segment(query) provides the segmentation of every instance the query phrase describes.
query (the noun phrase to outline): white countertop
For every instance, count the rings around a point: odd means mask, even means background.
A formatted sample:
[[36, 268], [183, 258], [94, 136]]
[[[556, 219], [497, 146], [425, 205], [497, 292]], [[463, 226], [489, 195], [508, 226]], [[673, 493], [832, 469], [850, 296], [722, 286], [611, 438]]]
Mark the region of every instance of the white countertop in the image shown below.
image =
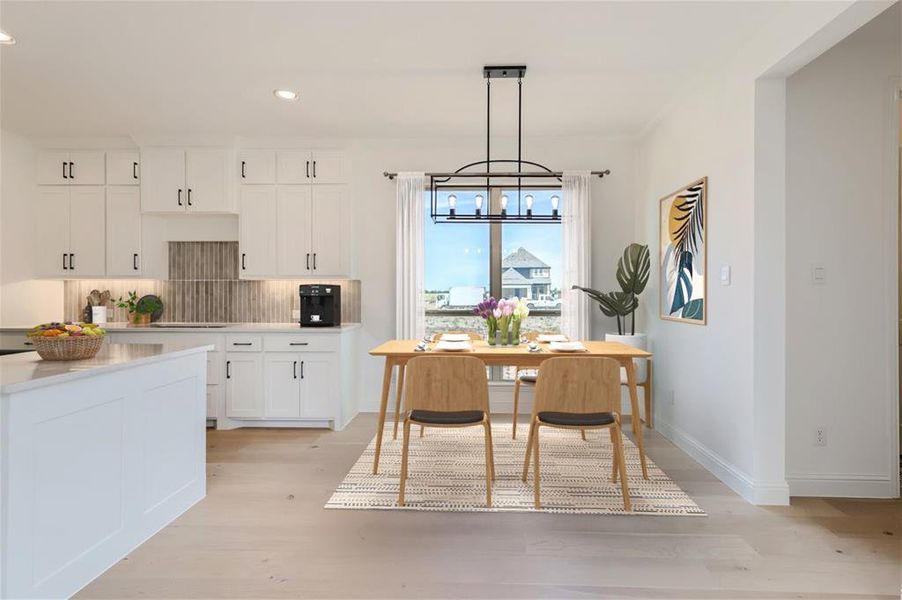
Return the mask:
[[[161, 322], [153, 325], [165, 325], [164, 327], [148, 326], [130, 326], [125, 323], [117, 322], [101, 326], [109, 332], [125, 332], [134, 333], [149, 332], [158, 333], [162, 332], [223, 333], [297, 333], [302, 332], [306, 334], [337, 334], [360, 327], [360, 323], [344, 323], [337, 327], [306, 327], [302, 328], [296, 323], [181, 323]], [[1, 326], [0, 331], [14, 332], [31, 330], [31, 326]], [[218, 325], [210, 328], [209, 325]]]
[[97, 374], [106, 373], [195, 353], [211, 351], [215, 348], [211, 345], [159, 344], [115, 344], [105, 343], [98, 354], [93, 359], [76, 361], [48, 361], [41, 359], [37, 352], [28, 352], [4, 356], [0, 356], [0, 394], [11, 394], [66, 381], [91, 377]]

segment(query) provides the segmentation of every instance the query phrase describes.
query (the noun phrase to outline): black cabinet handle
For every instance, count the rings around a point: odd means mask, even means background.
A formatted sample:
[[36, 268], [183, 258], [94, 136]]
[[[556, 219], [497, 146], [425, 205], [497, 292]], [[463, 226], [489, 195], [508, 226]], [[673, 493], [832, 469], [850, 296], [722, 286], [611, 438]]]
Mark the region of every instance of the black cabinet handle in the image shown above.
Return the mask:
[[69, 162], [69, 178], [71, 179], [75, 179], [74, 172], [74, 162]]
[[306, 161], [306, 177], [309, 178], [310, 178], [310, 160]]
[[226, 378], [229, 379], [231, 378], [231, 373], [230, 369], [231, 361], [227, 361], [226, 366]]
[[63, 270], [68, 270], [67, 261], [67, 253], [63, 253], [63, 262], [62, 266]]
[[306, 269], [309, 270], [310, 270], [310, 253], [307, 253], [306, 258]]
[[246, 161], [242, 160], [241, 163], [241, 176], [243, 179], [246, 178]]
[[133, 256], [133, 267], [134, 271], [139, 269], [138, 264], [138, 253], [134, 253]]
[[133, 162], [133, 179], [137, 180], [138, 179], [137, 170], [138, 164], [137, 162]]
[[246, 255], [247, 254], [243, 253], [241, 255], [241, 266], [242, 270], [246, 270]]
[[191, 195], [192, 190], [193, 189], [189, 188], [187, 190], [187, 204], [188, 206], [192, 206]]
[[63, 177], [64, 179], [68, 179], [67, 170], [66, 171], [67, 165], [68, 163], [64, 161], [62, 164], [62, 169]]
[[251, 342], [233, 342], [232, 345], [235, 346], [251, 346], [254, 344]]
[[310, 344], [307, 342], [290, 342], [289, 345], [292, 346], [306, 346]]
[[304, 361], [301, 361], [300, 366], [301, 364], [301, 368], [300, 377], [302, 379], [304, 379]]
[[182, 199], [182, 189], [178, 189], [178, 194], [177, 196], [178, 200], [178, 204], [179, 206], [183, 206]]
[[316, 162], [314, 159], [313, 164], [313, 178], [316, 178]]
[[313, 270], [316, 270], [316, 261], [317, 253], [313, 253]]
[[29, 346], [33, 346], [33, 342], [29, 341], [27, 341], [23, 343], [25, 344], [23, 345]]
[[74, 261], [75, 254], [70, 252], [69, 257], [69, 269], [71, 270], [75, 270], [75, 266]]
[[298, 362], [294, 360], [293, 365], [293, 378], [296, 379], [298, 378], [297, 371], [297, 366]]

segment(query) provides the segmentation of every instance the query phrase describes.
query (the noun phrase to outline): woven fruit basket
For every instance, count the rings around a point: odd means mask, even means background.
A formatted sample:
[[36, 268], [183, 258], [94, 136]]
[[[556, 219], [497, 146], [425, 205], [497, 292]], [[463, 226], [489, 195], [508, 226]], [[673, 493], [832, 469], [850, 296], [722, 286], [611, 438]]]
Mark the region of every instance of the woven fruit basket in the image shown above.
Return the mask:
[[93, 358], [102, 347], [105, 335], [105, 331], [97, 325], [77, 323], [49, 323], [40, 325], [32, 329], [28, 334], [35, 350], [44, 360], [59, 361], [83, 360]]

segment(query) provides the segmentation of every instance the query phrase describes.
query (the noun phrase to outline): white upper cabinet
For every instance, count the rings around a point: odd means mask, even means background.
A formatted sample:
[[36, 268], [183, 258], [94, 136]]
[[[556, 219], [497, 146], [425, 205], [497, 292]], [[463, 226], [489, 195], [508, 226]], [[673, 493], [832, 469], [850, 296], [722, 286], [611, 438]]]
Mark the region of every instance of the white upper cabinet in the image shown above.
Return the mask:
[[329, 184], [346, 183], [347, 177], [347, 170], [344, 153], [340, 151], [316, 150], [285, 150], [276, 152], [277, 170], [277, 182], [284, 184], [316, 183]]
[[166, 213], [182, 213], [186, 211], [185, 196], [185, 154], [183, 149], [161, 148], [148, 148], [142, 150], [142, 155], [141, 199], [143, 212]]
[[308, 182], [318, 184], [337, 184], [346, 182], [347, 176], [345, 162], [343, 153], [339, 151], [313, 151], [311, 159], [311, 176]]
[[141, 213], [139, 189], [133, 186], [109, 186], [106, 195], [106, 244], [107, 275], [111, 277], [133, 277], [140, 276], [142, 272], [141, 261]]
[[225, 213], [234, 212], [228, 188], [228, 155], [223, 149], [196, 149], [148, 148], [142, 150], [141, 198], [143, 212], [158, 213], [179, 213], [192, 212]]
[[38, 183], [42, 185], [103, 185], [105, 181], [105, 157], [103, 151], [46, 151], [38, 154], [37, 161], [37, 169]]
[[307, 272], [320, 276], [339, 276], [344, 273], [343, 264], [343, 219], [345, 187], [338, 185], [329, 186], [314, 186], [312, 190], [312, 197], [310, 223], [310, 237], [311, 241], [310, 250], [312, 254], [311, 270]]
[[300, 185], [279, 186], [277, 198], [278, 206], [277, 238], [278, 270], [280, 275], [308, 276], [311, 272], [312, 258], [310, 229], [312, 186]]
[[109, 185], [139, 185], [140, 181], [140, 166], [139, 153], [136, 151], [111, 151], [106, 154], [106, 183]]
[[238, 166], [239, 181], [244, 184], [272, 184], [276, 183], [276, 155], [275, 151], [267, 150], [245, 150], [240, 153]]
[[277, 215], [276, 188], [270, 185], [243, 186], [240, 191], [239, 210], [239, 271], [241, 277], [251, 278], [277, 275], [276, 243]]
[[35, 252], [39, 275], [43, 277], [73, 278], [82, 277], [101, 277], [105, 275], [105, 195], [103, 186], [86, 186], [82, 187], [44, 187], [39, 190], [37, 202], [35, 241]]

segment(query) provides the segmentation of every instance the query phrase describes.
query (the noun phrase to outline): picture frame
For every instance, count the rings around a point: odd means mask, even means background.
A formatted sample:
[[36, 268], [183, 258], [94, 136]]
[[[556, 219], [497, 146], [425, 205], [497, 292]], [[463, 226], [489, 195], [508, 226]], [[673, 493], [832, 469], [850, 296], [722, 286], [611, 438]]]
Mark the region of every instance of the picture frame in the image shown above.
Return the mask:
[[659, 199], [659, 278], [660, 319], [699, 325], [707, 325], [707, 237], [708, 179], [706, 175]]

